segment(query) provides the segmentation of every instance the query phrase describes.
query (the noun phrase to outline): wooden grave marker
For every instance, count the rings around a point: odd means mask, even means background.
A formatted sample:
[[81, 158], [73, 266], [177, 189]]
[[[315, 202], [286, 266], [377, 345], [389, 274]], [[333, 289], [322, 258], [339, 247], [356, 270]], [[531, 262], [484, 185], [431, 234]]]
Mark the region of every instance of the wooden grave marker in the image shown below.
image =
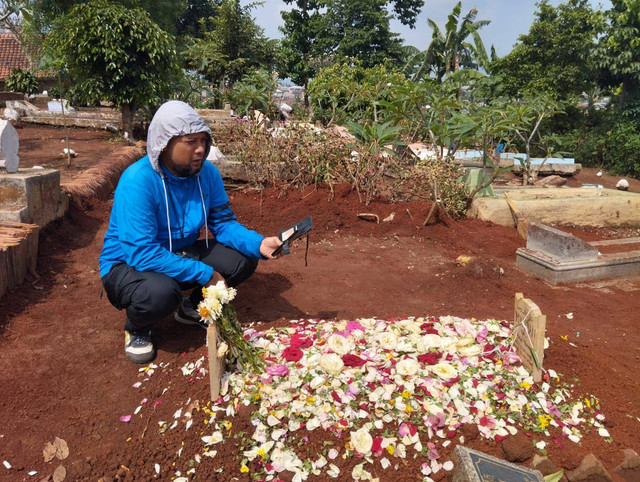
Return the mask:
[[520, 358], [524, 367], [531, 373], [535, 382], [540, 382], [542, 378], [542, 370], [544, 355], [544, 348], [546, 324], [546, 316], [542, 314], [538, 306], [529, 299], [525, 299], [522, 293], [516, 293], [515, 297], [514, 332], [516, 337], [514, 345], [517, 354]]
[[218, 354], [218, 333], [217, 324], [215, 322], [208, 324], [207, 333], [207, 343], [209, 364], [210, 384], [210, 389], [211, 399], [214, 403], [219, 398], [220, 394], [222, 376], [224, 375], [226, 362], [225, 363], [226, 353], [220, 356]]

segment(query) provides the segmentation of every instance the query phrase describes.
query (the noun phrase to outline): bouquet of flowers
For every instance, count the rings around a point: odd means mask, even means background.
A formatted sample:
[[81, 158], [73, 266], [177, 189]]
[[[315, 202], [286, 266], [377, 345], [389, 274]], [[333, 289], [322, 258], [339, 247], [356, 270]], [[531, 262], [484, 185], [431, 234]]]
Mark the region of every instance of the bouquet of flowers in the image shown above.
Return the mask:
[[256, 347], [244, 338], [243, 330], [239, 322], [236, 311], [230, 301], [234, 299], [237, 291], [233, 288], [228, 288], [220, 281], [215, 285], [203, 288], [204, 299], [198, 306], [198, 311], [203, 321], [209, 325], [215, 323], [221, 336], [223, 343], [217, 349], [219, 355], [226, 353], [227, 348], [238, 363], [241, 369], [247, 369], [260, 374], [265, 370], [262, 358]]

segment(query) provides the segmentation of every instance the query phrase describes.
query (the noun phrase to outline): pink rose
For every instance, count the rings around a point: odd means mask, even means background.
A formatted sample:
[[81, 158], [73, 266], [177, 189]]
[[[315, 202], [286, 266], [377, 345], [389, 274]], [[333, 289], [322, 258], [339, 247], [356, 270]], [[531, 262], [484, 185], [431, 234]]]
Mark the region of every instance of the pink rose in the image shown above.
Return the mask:
[[283, 376], [285, 376], [289, 374], [289, 369], [286, 365], [282, 364], [277, 364], [279, 365], [272, 365], [267, 367], [266, 369], [266, 373], [270, 375]]
[[352, 331], [357, 330], [365, 331], [364, 327], [357, 321], [352, 321], [347, 324], [346, 331], [350, 334]]

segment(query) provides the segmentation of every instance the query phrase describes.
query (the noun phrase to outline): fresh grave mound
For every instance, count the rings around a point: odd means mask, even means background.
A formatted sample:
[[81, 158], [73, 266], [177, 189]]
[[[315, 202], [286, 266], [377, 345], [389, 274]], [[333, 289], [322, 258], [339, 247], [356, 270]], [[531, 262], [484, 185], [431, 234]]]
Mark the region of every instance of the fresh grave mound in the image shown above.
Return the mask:
[[[350, 321], [294, 320], [287, 326], [260, 330], [260, 325], [245, 329], [245, 337], [262, 352], [266, 368], [265, 373], [227, 372], [223, 379], [222, 396], [214, 403], [207, 401], [209, 385], [206, 358], [194, 352], [182, 367], [148, 365], [140, 370], [143, 379], [133, 386], [157, 399], [143, 398], [137, 409], [120, 419], [131, 424], [132, 433], [127, 442], [142, 443], [153, 454], [162, 453], [125, 469], [137, 475], [151, 475], [178, 480], [230, 480], [235, 477], [257, 480], [396, 480], [406, 470], [432, 481], [453, 469], [452, 455], [455, 445], [469, 443], [469, 433], [480, 434], [480, 439], [499, 441], [520, 431], [532, 432], [531, 443], [543, 453], [548, 444], [580, 443], [583, 432], [594, 429], [603, 437], [609, 437], [595, 397], [574, 397], [555, 371], [548, 370], [542, 383], [536, 385], [513, 350], [512, 330], [506, 321], [465, 319], [448, 316], [439, 318], [365, 319]], [[161, 401], [166, 392], [179, 390], [184, 398], [171, 407]]]

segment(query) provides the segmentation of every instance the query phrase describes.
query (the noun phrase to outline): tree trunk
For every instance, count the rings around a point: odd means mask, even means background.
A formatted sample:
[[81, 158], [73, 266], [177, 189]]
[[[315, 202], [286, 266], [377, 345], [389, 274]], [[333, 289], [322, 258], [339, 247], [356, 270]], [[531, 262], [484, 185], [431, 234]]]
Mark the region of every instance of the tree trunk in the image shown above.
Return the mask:
[[123, 127], [123, 132], [126, 137], [131, 140], [133, 139], [133, 121], [136, 109], [136, 102], [129, 102], [131, 103], [126, 103], [121, 106], [122, 123]]

